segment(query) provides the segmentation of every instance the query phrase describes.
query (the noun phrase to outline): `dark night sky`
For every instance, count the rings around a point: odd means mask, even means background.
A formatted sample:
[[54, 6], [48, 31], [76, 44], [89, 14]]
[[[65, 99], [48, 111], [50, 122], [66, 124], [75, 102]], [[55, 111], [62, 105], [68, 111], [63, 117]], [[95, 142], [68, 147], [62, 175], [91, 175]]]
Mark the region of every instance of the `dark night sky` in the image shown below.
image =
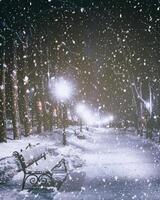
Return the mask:
[[[131, 73], [135, 77], [140, 77], [143, 82], [144, 91], [144, 95], [147, 99], [148, 93], [146, 89], [146, 85], [151, 78], [153, 85], [159, 85], [159, 71], [160, 59], [159, 55], [160, 49], [160, 0], [141, 0], [107, 1], [81, 0], [77, 1], [71, 0], [26, 1], [18, 1], [0, 0], [0, 17], [1, 23], [5, 19], [8, 25], [14, 30], [19, 32], [23, 35], [23, 29], [29, 35], [30, 41], [30, 45], [34, 46], [32, 30], [34, 26], [34, 37], [41, 37], [43, 41], [43, 48], [49, 47], [50, 54], [50, 58], [52, 62], [51, 71], [53, 73], [62, 74], [73, 79], [76, 84], [78, 92], [77, 99], [85, 99], [97, 106], [103, 104], [106, 111], [115, 112], [129, 113], [132, 106], [132, 95], [128, 78]], [[30, 69], [33, 69], [33, 55], [30, 55]], [[0, 28], [2, 31], [2, 24]]]

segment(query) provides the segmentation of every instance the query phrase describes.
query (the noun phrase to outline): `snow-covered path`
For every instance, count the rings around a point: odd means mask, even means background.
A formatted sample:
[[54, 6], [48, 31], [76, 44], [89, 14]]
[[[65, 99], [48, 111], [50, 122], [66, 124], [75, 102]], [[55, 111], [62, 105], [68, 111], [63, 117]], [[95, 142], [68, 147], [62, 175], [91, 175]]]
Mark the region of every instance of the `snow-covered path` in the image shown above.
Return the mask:
[[[39, 142], [43, 139], [43, 145], [47, 145], [49, 149], [56, 149], [57, 152], [65, 156], [68, 160], [77, 161], [76, 167], [79, 162], [79, 156], [84, 162], [83, 166], [80, 165], [76, 168], [71, 168], [69, 177], [64, 184], [61, 189], [56, 195], [52, 192], [40, 192], [42, 191], [34, 192], [20, 191], [20, 186], [22, 178], [21, 176], [16, 177], [10, 182], [4, 185], [0, 186], [0, 200], [8, 199], [9, 200], [30, 200], [34, 199], [39, 200], [111, 200], [130, 200], [134, 199], [141, 200], [160, 200], [160, 151], [156, 145], [148, 141], [138, 137], [132, 132], [129, 133], [118, 130], [110, 129], [90, 129], [90, 132], [84, 132], [86, 139], [79, 139], [73, 134], [67, 136], [68, 145], [65, 147], [56, 143], [56, 135], [52, 133], [46, 136], [31, 136], [27, 138], [27, 142], [32, 141]], [[25, 139], [21, 144], [26, 145]], [[16, 141], [20, 145], [21, 141]]]
[[56, 196], [56, 199], [84, 199], [88, 200], [91, 199], [99, 200], [97, 199], [124, 200], [137, 199], [160, 200], [160, 154], [158, 149], [153, 145], [147, 141], [142, 139], [135, 136], [130, 136], [124, 133], [110, 129], [106, 130], [102, 129], [101, 130], [93, 132], [91, 137], [89, 137], [87, 141], [78, 141], [82, 143], [76, 145], [83, 149], [82, 158], [86, 162], [84, 167], [71, 174], [71, 178], [64, 185], [62, 189], [62, 193]]

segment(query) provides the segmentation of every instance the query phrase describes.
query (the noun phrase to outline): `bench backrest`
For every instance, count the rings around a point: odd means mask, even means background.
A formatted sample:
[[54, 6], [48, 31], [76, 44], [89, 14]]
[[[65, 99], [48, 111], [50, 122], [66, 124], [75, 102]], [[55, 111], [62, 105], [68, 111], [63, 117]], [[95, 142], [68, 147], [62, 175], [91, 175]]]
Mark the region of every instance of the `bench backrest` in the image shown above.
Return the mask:
[[25, 172], [27, 167], [31, 166], [34, 162], [35, 163], [42, 158], [45, 158], [46, 156], [46, 152], [45, 154], [46, 150], [45, 147], [39, 146], [41, 147], [37, 146], [34, 146], [36, 147], [32, 147], [26, 150], [21, 151], [21, 153], [17, 152], [14, 152], [13, 155], [17, 158], [21, 165], [20, 167], [21, 169], [19, 170], [23, 170]]

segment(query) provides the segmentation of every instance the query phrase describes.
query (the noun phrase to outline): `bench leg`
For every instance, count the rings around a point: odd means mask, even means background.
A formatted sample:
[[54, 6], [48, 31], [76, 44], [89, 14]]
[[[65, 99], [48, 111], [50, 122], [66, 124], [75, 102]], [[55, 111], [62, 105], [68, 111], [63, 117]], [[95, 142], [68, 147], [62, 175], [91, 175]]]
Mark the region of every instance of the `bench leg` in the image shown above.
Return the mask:
[[67, 178], [68, 174], [66, 174], [65, 178], [57, 183], [56, 188], [57, 186], [57, 190], [59, 190], [60, 189], [62, 185], [65, 181]]
[[24, 190], [26, 179], [26, 175], [24, 175], [22, 183], [22, 190]]
[[63, 183], [62, 181], [59, 181], [56, 185], [57, 190], [59, 190]]

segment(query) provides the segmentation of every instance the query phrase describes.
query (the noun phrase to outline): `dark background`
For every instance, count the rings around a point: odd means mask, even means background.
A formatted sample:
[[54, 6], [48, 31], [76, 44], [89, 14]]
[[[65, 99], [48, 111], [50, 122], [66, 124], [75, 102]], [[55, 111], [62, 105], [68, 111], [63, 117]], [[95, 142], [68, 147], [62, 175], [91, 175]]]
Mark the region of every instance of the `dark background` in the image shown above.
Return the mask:
[[[84, 100], [96, 107], [101, 106], [103, 111], [110, 112], [120, 116], [130, 118], [133, 113], [133, 107], [131, 87], [131, 75], [136, 80], [142, 80], [143, 96], [146, 101], [149, 97], [148, 83], [151, 83], [155, 95], [159, 101], [160, 79], [160, 59], [159, 55], [160, 49], [160, 4], [159, 0], [142, 0], [106, 1], [82, 0], [76, 1], [72, 0], [30, 1], [2, 0], [0, 3], [0, 34], [4, 35], [6, 39], [6, 64], [9, 64], [12, 53], [10, 46], [10, 38], [11, 32], [4, 28], [5, 21], [13, 32], [13, 36], [17, 32], [22, 38], [27, 35], [29, 42], [29, 68], [28, 75], [31, 81], [31, 86], [34, 81], [35, 69], [34, 58], [36, 54], [36, 49], [38, 45], [38, 40], [41, 39], [41, 57], [44, 63], [40, 66], [37, 66], [42, 73], [47, 73], [48, 67], [46, 64], [47, 50], [49, 53], [50, 64], [49, 69], [51, 76], [58, 75], [62, 75], [70, 79], [76, 85], [75, 100]], [[21, 61], [22, 51], [20, 44], [18, 47], [18, 55], [19, 77], [23, 69], [23, 62]], [[2, 53], [3, 45], [1, 45], [0, 49]], [[21, 42], [17, 39], [19, 44]]]

